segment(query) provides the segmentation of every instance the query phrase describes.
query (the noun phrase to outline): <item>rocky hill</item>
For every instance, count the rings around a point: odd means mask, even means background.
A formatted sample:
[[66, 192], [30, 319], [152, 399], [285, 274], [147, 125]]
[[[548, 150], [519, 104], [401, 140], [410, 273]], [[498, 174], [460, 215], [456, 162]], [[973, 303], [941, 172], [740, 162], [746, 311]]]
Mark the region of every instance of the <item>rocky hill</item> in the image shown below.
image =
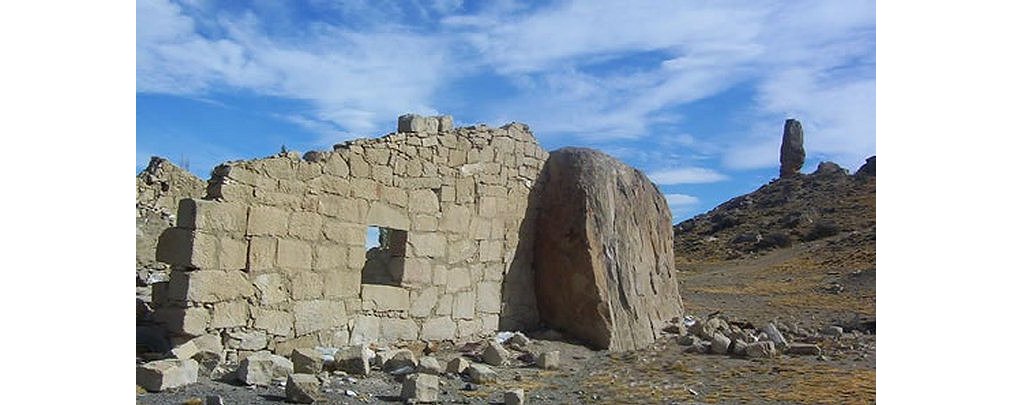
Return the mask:
[[788, 247], [800, 242], [808, 242], [838, 235], [845, 240], [850, 232], [866, 241], [870, 233], [871, 249], [874, 250], [875, 206], [875, 157], [871, 156], [853, 176], [833, 162], [821, 162], [816, 171], [810, 174], [788, 172], [751, 193], [734, 198], [705, 213], [682, 222], [674, 226], [675, 253], [686, 262], [703, 262], [735, 259], [773, 249]]

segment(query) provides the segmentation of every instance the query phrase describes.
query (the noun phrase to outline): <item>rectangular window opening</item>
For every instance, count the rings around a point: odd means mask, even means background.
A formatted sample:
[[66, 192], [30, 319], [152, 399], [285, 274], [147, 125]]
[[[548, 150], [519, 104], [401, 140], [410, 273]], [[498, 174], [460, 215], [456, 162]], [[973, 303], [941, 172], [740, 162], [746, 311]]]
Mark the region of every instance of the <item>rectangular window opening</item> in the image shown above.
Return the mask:
[[368, 226], [366, 232], [366, 261], [362, 271], [362, 284], [375, 284], [401, 286], [404, 269], [404, 260], [406, 249], [407, 231], [377, 226]]

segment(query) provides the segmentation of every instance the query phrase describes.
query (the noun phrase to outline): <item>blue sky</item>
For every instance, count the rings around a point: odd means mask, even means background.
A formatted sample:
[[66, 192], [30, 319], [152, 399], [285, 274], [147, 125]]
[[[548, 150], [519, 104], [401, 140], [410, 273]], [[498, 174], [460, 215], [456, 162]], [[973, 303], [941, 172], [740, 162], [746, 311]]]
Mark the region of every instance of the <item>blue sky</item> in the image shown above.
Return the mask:
[[802, 120], [808, 157], [804, 171], [811, 171], [820, 161], [831, 160], [853, 171], [875, 152], [876, 49], [874, 1], [620, 1], [527, 2], [507, 0], [234, 2], [147, 0], [137, 2], [136, 163], [139, 171], [153, 154], [186, 163], [195, 174], [206, 179], [215, 164], [232, 159], [253, 159], [278, 152], [282, 144], [291, 150], [329, 149], [333, 144], [356, 138], [381, 136], [394, 130], [398, 114], [451, 114], [458, 125], [485, 123], [498, 126], [513, 121], [528, 123], [544, 147], [585, 146], [602, 150], [647, 173], [666, 195], [677, 222], [708, 210], [727, 199], [754, 190], [777, 176], [779, 143], [785, 118]]

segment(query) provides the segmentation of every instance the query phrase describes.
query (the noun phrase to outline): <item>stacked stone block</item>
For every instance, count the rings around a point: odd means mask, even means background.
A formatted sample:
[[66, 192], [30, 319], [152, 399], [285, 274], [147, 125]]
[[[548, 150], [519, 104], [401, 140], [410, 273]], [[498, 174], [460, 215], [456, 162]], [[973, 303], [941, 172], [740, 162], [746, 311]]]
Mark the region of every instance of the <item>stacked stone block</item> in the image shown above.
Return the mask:
[[[243, 351], [269, 350], [286, 355], [295, 347], [332, 346], [405, 340], [458, 340], [489, 335], [501, 327], [512, 329], [534, 325], [538, 322], [531, 276], [532, 229], [522, 226], [530, 208], [528, 199], [547, 156], [525, 125], [513, 123], [497, 129], [482, 125], [455, 129], [450, 118], [408, 115], [398, 118], [398, 132], [374, 139], [360, 139], [335, 146], [332, 152], [314, 153], [310, 162], [291, 152], [258, 160], [229, 162], [216, 167], [204, 200], [184, 200], [179, 206], [179, 226], [166, 231], [159, 242], [159, 259], [174, 265], [169, 285], [159, 300], [159, 316], [175, 334], [189, 336], [219, 332], [229, 347]], [[361, 275], [366, 260], [365, 233], [370, 225], [407, 231], [402, 274], [398, 285], [363, 284]], [[504, 304], [503, 295], [520, 297]]]

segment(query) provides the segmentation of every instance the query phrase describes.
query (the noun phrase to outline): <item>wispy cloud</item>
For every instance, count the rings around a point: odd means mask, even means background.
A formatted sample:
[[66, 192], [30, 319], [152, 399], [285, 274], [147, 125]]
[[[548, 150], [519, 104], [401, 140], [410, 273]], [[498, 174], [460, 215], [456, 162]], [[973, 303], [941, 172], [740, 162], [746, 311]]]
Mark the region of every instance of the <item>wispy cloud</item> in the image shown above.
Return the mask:
[[664, 195], [668, 203], [669, 208], [672, 214], [672, 218], [675, 223], [686, 217], [688, 212], [699, 204], [700, 200], [695, 196], [673, 193], [675, 194], [666, 194]]
[[[806, 128], [806, 145], [812, 155], [825, 155], [848, 167], [874, 152], [874, 63], [875, 5], [873, 1], [809, 1], [691, 2], [651, 0], [530, 3], [503, 0], [465, 7], [460, 0], [443, 0], [435, 3], [349, 0], [308, 2], [329, 18], [289, 22], [276, 29], [271, 22], [289, 17], [267, 10], [219, 13], [202, 2], [173, 3], [167, 0], [151, 0], [137, 4], [137, 91], [199, 96], [222, 91], [239, 91], [306, 102], [308, 108], [291, 114], [294, 122], [318, 132], [334, 131], [333, 137], [321, 136], [321, 141], [348, 136], [370, 136], [390, 129], [393, 118], [404, 112], [437, 113], [444, 99], [441, 93], [463, 78], [479, 77], [505, 90], [485, 93], [479, 88], [468, 102], [471, 117], [522, 121], [532, 125], [541, 138], [589, 143], [620, 142], [672, 138], [671, 142], [651, 141], [671, 154], [713, 156], [728, 171], [775, 166], [782, 118], [799, 117]], [[705, 142], [684, 133], [682, 107], [720, 94], [734, 87], [746, 87], [756, 94], [751, 104], [723, 119], [758, 123], [732, 133], [708, 134]], [[709, 169], [700, 169], [687, 182], [719, 182], [724, 176]]]
[[662, 170], [648, 173], [647, 176], [654, 182], [661, 185], [696, 184], [710, 183], [727, 180], [727, 176], [711, 169], [696, 167], [686, 167], [684, 168], [678, 168]]
[[[591, 141], [652, 138], [651, 127], [677, 114], [678, 107], [716, 95], [734, 86], [752, 86], [759, 93], [751, 109], [733, 113], [754, 122], [769, 121], [774, 127], [789, 112], [804, 120], [819, 138], [809, 143], [811, 150], [839, 157], [865, 155], [874, 144], [874, 3], [869, 1], [733, 2], [679, 2], [643, 0], [623, 3], [586, 1], [558, 3], [518, 15], [484, 15], [483, 24], [473, 24], [473, 19], [444, 19], [446, 25], [463, 32], [482, 62], [503, 75], [525, 84], [515, 98], [496, 103], [494, 110], [505, 111], [549, 133]], [[757, 159], [741, 159], [744, 150], [752, 150], [768, 136], [779, 136], [776, 131], [744, 140], [740, 133], [723, 134], [727, 156], [721, 160], [731, 169], [775, 166], [776, 153]], [[838, 75], [842, 67], [866, 62], [870, 76]], [[624, 69], [599, 68], [619, 63]], [[850, 142], [842, 142], [846, 133]]]
[[[294, 41], [267, 35], [254, 14], [220, 16], [213, 20], [201, 19], [199, 15], [186, 13], [182, 7], [166, 0], [138, 2], [137, 90], [141, 92], [193, 95], [206, 93], [223, 87], [311, 103], [313, 119], [352, 132], [373, 135], [379, 128], [379, 124], [407, 111], [426, 113], [436, 112], [429, 102], [446, 68], [446, 50], [437, 39], [388, 26], [370, 32], [354, 31], [318, 22], [309, 25], [309, 32]], [[217, 38], [198, 33], [198, 25], [212, 25], [221, 33]]]
[[669, 206], [675, 206], [694, 205], [699, 203], [699, 199], [694, 196], [683, 194], [679, 194], [664, 194]]

